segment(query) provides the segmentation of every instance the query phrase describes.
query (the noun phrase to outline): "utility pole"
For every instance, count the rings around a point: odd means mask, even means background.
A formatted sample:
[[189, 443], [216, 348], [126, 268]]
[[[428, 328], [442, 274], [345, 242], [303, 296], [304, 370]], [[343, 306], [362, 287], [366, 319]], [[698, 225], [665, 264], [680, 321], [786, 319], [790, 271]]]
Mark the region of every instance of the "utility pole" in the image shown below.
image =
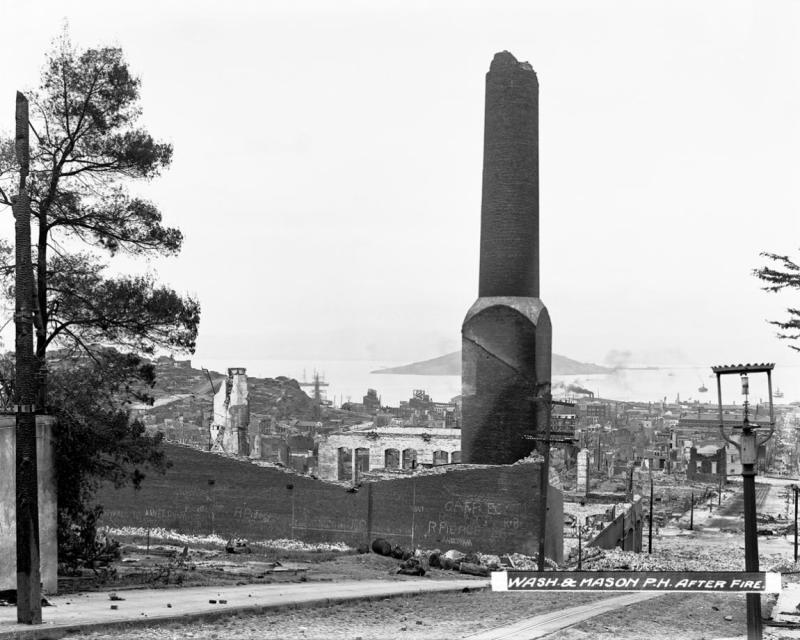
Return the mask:
[[798, 529], [797, 531], [798, 523], [798, 488], [797, 484], [792, 486], [794, 493], [794, 562], [797, 563], [798, 559]]
[[545, 403], [546, 418], [544, 422], [546, 431], [542, 437], [536, 433], [523, 434], [524, 439], [542, 442], [542, 450], [543, 460], [541, 472], [539, 503], [540, 523], [538, 541], [538, 571], [544, 571], [547, 505], [547, 494], [549, 486], [549, 472], [550, 450], [551, 444], [556, 442], [573, 444], [575, 440], [574, 431], [552, 431], [551, 427], [552, 415], [552, 405], [557, 404], [563, 406], [574, 407], [574, 403], [553, 400], [548, 382], [544, 394], [533, 396], [532, 401], [535, 406], [543, 402]]
[[[745, 449], [755, 449], [756, 437], [752, 430], [744, 427], [741, 436], [745, 531], [745, 567], [748, 572], [758, 572], [758, 546], [756, 520], [755, 472], [757, 449], [753, 451], [752, 462], [745, 463]], [[747, 594], [748, 640], [761, 640], [762, 634], [760, 594]], [[745, 426], [747, 423], [747, 409], [745, 403]], [[752, 459], [749, 454], [747, 460]]]
[[[764, 364], [711, 367], [717, 378], [720, 433], [725, 440], [739, 449], [742, 465], [745, 536], [745, 571], [750, 572], [758, 572], [759, 568], [756, 511], [755, 481], [758, 448], [773, 436], [775, 423], [772, 395], [771, 373], [774, 367], [774, 363]], [[745, 397], [743, 408], [743, 418], [739, 443], [735, 442], [725, 434], [723, 417], [721, 379], [723, 374], [739, 374], [741, 379], [742, 393]], [[764, 439], [759, 438], [749, 420], [749, 373], [766, 373], [767, 377], [769, 397], [769, 420], [770, 432]], [[761, 602], [759, 593], [750, 593], [746, 595], [748, 640], [762, 640]]]
[[600, 454], [601, 444], [600, 440], [601, 436], [601, 427], [599, 427], [597, 431], [597, 435], [596, 458], [596, 470], [600, 472]]
[[15, 393], [16, 401], [16, 512], [17, 620], [24, 624], [40, 624], [42, 620], [41, 605], [36, 434], [36, 387], [34, 375], [33, 328], [33, 273], [31, 259], [30, 203], [26, 182], [29, 171], [29, 132], [28, 101], [22, 93], [16, 92], [16, 120], [15, 153], [19, 168], [19, 191], [13, 202], [12, 208], [15, 219], [15, 313], [16, 335], [15, 345], [16, 359]]
[[552, 398], [549, 386], [543, 399], [546, 407], [545, 431], [543, 445], [543, 457], [541, 486], [540, 497], [540, 525], [538, 551], [538, 571], [543, 572], [545, 569], [545, 547], [547, 515], [547, 500], [549, 488], [549, 467], [551, 439], [551, 422], [552, 410], [551, 406]]
[[314, 395], [313, 416], [315, 421], [319, 421], [321, 418], [321, 403], [320, 380], [319, 373], [315, 371], [314, 376]]
[[652, 555], [652, 546], [653, 524], [653, 484], [652, 469], [650, 472], [650, 492], [649, 515], [649, 528], [648, 549], [648, 553]]

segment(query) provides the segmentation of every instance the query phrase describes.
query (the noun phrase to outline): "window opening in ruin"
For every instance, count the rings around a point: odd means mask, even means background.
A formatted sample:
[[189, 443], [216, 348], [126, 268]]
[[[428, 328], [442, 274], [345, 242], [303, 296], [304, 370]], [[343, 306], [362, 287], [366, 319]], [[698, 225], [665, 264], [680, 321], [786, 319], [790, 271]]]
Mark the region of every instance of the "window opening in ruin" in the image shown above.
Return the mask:
[[394, 469], [399, 468], [399, 464], [400, 456], [399, 450], [390, 448], [385, 450], [384, 459], [385, 457], [385, 465], [384, 465], [386, 469]]
[[359, 478], [362, 473], [369, 471], [370, 466], [369, 462], [370, 454], [370, 450], [367, 448], [357, 448], [355, 453], [356, 457], [356, 472]]
[[439, 465], [447, 464], [449, 460], [448, 452], [439, 450], [433, 452], [433, 462], [434, 466]]
[[407, 449], [403, 450], [402, 459], [402, 465], [403, 469], [411, 469], [416, 468], [417, 460], [417, 453], [415, 449]]
[[340, 447], [338, 450], [338, 480], [352, 480], [352, 459], [353, 453], [352, 449], [345, 447]]

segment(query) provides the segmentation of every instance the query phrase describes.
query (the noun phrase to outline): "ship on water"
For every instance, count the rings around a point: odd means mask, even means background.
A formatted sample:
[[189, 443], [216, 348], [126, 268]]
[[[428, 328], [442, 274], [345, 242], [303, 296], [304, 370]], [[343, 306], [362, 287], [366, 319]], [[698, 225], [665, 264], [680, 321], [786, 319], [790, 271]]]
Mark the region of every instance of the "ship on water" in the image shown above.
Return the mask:
[[303, 381], [298, 383], [300, 387], [312, 387], [313, 391], [311, 396], [318, 404], [326, 406], [332, 406], [332, 401], [327, 398], [326, 389], [330, 384], [325, 379], [324, 374], [320, 375], [315, 369], [312, 381], [307, 381], [305, 368], [303, 374]]

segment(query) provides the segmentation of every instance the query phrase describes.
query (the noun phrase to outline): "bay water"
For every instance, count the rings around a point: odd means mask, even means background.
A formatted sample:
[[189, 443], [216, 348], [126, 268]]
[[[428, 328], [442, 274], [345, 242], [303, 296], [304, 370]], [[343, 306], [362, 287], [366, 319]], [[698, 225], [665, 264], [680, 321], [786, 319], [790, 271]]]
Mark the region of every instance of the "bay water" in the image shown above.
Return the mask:
[[[193, 361], [193, 365], [224, 373], [228, 367], [246, 367], [248, 375], [254, 377], [273, 377], [284, 376], [311, 383], [316, 371], [327, 385], [322, 388], [326, 398], [338, 406], [344, 401], [360, 402], [369, 388], [376, 389], [384, 406], [398, 406], [401, 400], [408, 400], [416, 389], [424, 390], [436, 402], [446, 402], [461, 393], [461, 376], [445, 376], [383, 374], [371, 373], [378, 369], [402, 365], [407, 363], [366, 360], [302, 360], [238, 359], [234, 360], [198, 359]], [[665, 399], [670, 403], [676, 400], [714, 404], [717, 400], [716, 381], [710, 366], [673, 366], [617, 369], [610, 373], [586, 375], [558, 375], [553, 377], [553, 395], [559, 398], [571, 384], [591, 391], [598, 397], [622, 401], [660, 402]], [[774, 399], [777, 404], [800, 401], [800, 365], [787, 365], [777, 364], [772, 375], [773, 391], [780, 391], [784, 397]], [[766, 401], [768, 394], [765, 375], [750, 375], [750, 402]], [[724, 376], [723, 400], [739, 402], [741, 397], [736, 376]], [[311, 395], [314, 387], [306, 386], [305, 390]]]

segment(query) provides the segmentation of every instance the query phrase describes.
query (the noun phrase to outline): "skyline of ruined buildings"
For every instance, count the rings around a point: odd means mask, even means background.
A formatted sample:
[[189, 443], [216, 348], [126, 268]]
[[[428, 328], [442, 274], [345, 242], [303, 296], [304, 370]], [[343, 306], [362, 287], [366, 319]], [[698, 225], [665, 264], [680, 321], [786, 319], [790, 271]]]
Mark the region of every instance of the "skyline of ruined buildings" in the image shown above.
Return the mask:
[[[552, 331], [549, 315], [539, 292], [538, 80], [531, 65], [504, 51], [495, 55], [486, 78], [483, 185], [481, 215], [479, 297], [467, 314], [462, 327], [463, 346], [462, 413], [460, 422], [445, 403], [435, 403], [423, 390], [415, 390], [411, 399], [391, 414], [384, 409], [376, 389], [368, 389], [361, 403], [349, 403], [342, 408], [371, 416], [369, 423], [337, 430], [333, 420], [306, 430], [271, 426], [265, 434], [261, 420], [250, 421], [246, 372], [243, 368], [229, 368], [227, 380], [215, 394], [211, 438], [215, 450], [275, 461], [300, 470], [293, 457], [303, 457], [302, 469], [326, 479], [354, 482], [378, 470], [403, 473], [426, 467], [458, 463], [511, 464], [531, 453], [533, 440], [523, 437], [539, 430], [547, 418], [550, 396]], [[635, 458], [648, 459], [648, 465], [663, 469], [668, 462], [689, 462], [691, 445], [707, 445], [696, 433], [679, 443], [674, 430], [667, 440], [665, 430], [671, 419], [662, 407], [657, 421], [649, 408], [624, 409], [624, 427], [616, 404], [585, 399], [567, 416], [555, 410], [552, 421], [557, 428], [577, 431], [579, 446], [587, 447], [593, 467], [611, 467]], [[320, 378], [315, 375], [314, 394], [317, 410], [321, 409]], [[627, 430], [629, 418], [638, 410], [637, 426]], [[445, 418], [439, 430], [435, 416]], [[572, 446], [569, 457], [575, 460], [577, 452]], [[613, 428], [613, 434], [604, 434], [604, 428]], [[426, 419], [417, 423], [418, 413]]]
[[[245, 367], [230, 367], [226, 378], [215, 393], [213, 400], [213, 415], [209, 430], [212, 451], [222, 452], [258, 459], [272, 460], [293, 468], [292, 457], [299, 445], [304, 461], [303, 471], [315, 471], [319, 478], [326, 480], [358, 482], [368, 473], [378, 470], [403, 473], [434, 466], [459, 463], [461, 459], [461, 431], [456, 428], [434, 428], [417, 425], [391, 424], [390, 413], [379, 421], [380, 403], [374, 402], [378, 397], [375, 389], [369, 389], [364, 397], [365, 404], [377, 413], [375, 421], [345, 433], [330, 433], [317, 441], [304, 439], [298, 434], [293, 435], [293, 446], [289, 446], [288, 437], [261, 433], [261, 425], [250, 426], [249, 390]], [[428, 394], [421, 390], [415, 390], [406, 405], [413, 411], [442, 411], [444, 403], [434, 403]], [[311, 458], [314, 463], [310, 470], [307, 463]]]
[[[213, 449], [272, 464], [278, 464], [301, 474], [311, 474], [321, 479], [357, 484], [364, 480], [404, 476], [442, 465], [454, 465], [461, 462], [461, 431], [456, 420], [448, 428], [442, 414], [453, 405], [435, 402], [422, 390], [415, 390], [410, 399], [397, 408], [373, 406], [369, 421], [347, 425], [341, 422], [342, 411], [327, 408], [321, 422], [297, 419], [267, 420], [260, 414], [245, 410], [244, 404], [253, 402], [254, 396], [244, 368], [232, 367], [229, 371], [230, 378], [216, 390], [218, 424], [206, 423], [204, 436], [202, 421], [194, 425], [191, 420], [164, 418], [163, 430], [167, 440], [206, 449], [209, 442], [220, 443]], [[588, 397], [576, 400], [574, 407], [553, 407], [553, 429], [574, 432], [576, 444], [563, 450], [564, 462], [568, 467], [579, 462], [578, 449], [586, 448], [591, 470], [621, 473], [631, 461], [656, 470], [686, 471], [690, 476], [721, 477], [737, 475], [740, 463], [737, 452], [717, 442], [716, 414], [699, 405], [640, 402], [619, 402]], [[741, 406], [725, 406], [726, 424], [741, 422]], [[765, 446], [758, 457], [762, 464], [774, 458]], [[229, 436], [224, 438], [225, 429], [219, 427], [226, 417]], [[377, 392], [370, 388], [364, 398], [376, 398]], [[790, 467], [791, 459], [779, 463]]]
[[483, 180], [481, 215], [479, 292], [462, 325], [462, 458], [465, 463], [510, 464], [530, 454], [533, 445], [523, 436], [538, 431], [547, 419], [551, 377], [552, 331], [548, 312], [539, 296], [539, 173], [538, 142], [538, 79], [530, 63], [517, 61], [507, 50], [495, 55], [486, 78]]
[[278, 463], [304, 473], [318, 473], [320, 478], [332, 480], [357, 480], [372, 469], [383, 468], [402, 472], [435, 465], [460, 462], [460, 435], [457, 406], [450, 403], [436, 403], [422, 390], [414, 390], [412, 397], [397, 407], [381, 407], [376, 390], [368, 389], [364, 402], [354, 407], [372, 413], [374, 419], [344, 433], [335, 433], [344, 426], [339, 419], [320, 421], [297, 421], [293, 424], [283, 424], [271, 419], [269, 426], [250, 411], [251, 396], [245, 367], [231, 367], [213, 397], [213, 412], [207, 429], [210, 450]]

